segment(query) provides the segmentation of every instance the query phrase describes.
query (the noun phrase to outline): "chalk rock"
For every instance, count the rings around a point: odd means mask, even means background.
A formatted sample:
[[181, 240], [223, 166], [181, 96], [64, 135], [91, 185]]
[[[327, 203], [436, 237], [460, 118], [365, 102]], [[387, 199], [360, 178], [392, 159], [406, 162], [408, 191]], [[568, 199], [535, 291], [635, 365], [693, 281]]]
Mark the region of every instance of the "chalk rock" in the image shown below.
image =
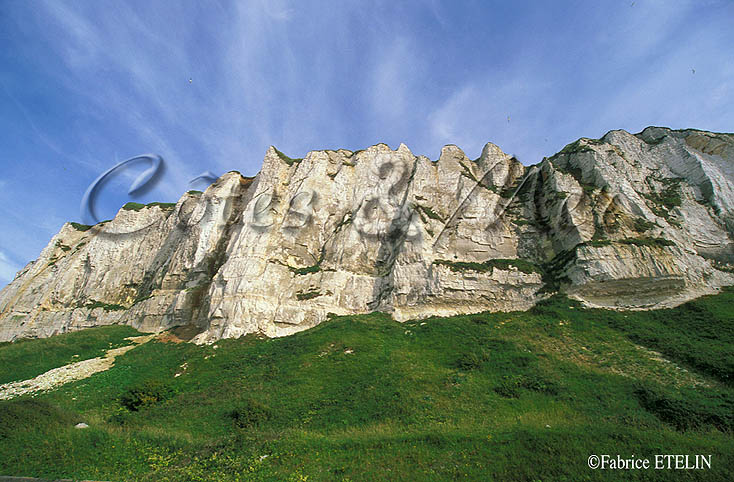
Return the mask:
[[734, 135], [650, 127], [638, 134], [612, 130], [600, 139], [581, 139], [535, 165], [526, 166], [491, 143], [485, 146], [479, 158], [471, 161], [457, 146], [445, 146], [436, 162], [414, 154], [403, 144], [394, 150], [381, 143], [362, 151], [332, 150], [309, 152], [304, 159], [291, 159], [272, 147], [267, 151], [261, 171], [252, 179], [229, 171], [202, 193], [188, 192], [174, 205], [124, 206], [112, 221], [88, 228], [67, 222], [35, 261], [28, 264], [0, 294], [0, 341], [46, 336], [99, 325], [126, 323], [142, 331], [157, 332], [179, 325], [191, 325], [198, 332], [193, 341], [203, 343], [254, 333], [272, 337], [287, 335], [312, 327], [331, 316], [382, 311], [402, 320], [485, 311], [525, 310], [559, 290], [589, 305], [622, 309], [644, 309], [672, 306], [734, 283]]

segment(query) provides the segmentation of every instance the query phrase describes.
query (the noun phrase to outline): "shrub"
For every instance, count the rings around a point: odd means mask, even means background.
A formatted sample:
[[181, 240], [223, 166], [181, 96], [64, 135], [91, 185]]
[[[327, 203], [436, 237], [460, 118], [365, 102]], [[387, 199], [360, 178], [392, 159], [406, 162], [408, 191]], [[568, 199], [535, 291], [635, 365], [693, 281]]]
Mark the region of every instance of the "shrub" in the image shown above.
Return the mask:
[[618, 241], [623, 244], [634, 245], [640, 247], [644, 246], [647, 247], [656, 247], [660, 248], [665, 247], [675, 246], [675, 243], [673, 241], [662, 238], [629, 238]]
[[321, 269], [319, 264], [316, 264], [311, 266], [299, 268], [289, 267], [289, 269], [297, 275], [302, 275], [319, 272]]
[[448, 266], [453, 271], [458, 272], [465, 271], [488, 272], [492, 272], [495, 268], [503, 270], [508, 270], [513, 267], [522, 272], [528, 274], [536, 272], [542, 274], [542, 270], [538, 266], [531, 262], [521, 259], [492, 259], [481, 263], [473, 262], [458, 262], [443, 260], [435, 260], [432, 264]]
[[140, 203], [134, 202], [128, 202], [122, 206], [122, 209], [126, 210], [139, 211], [145, 207], [145, 205]]
[[280, 159], [288, 165], [291, 166], [294, 164], [300, 163], [303, 159], [301, 158], [291, 158], [280, 151], [276, 148], [274, 148], [275, 152], [276, 152]]
[[117, 408], [115, 412], [109, 416], [108, 421], [114, 424], [121, 426], [129, 425], [131, 421], [131, 412], [125, 407], [122, 406]]
[[176, 204], [174, 203], [170, 203], [152, 202], [148, 204], [143, 204], [135, 202], [129, 202], [123, 205], [122, 209], [126, 210], [139, 211], [144, 208], [149, 207], [157, 206], [165, 210], [174, 208]]
[[494, 389], [495, 392], [506, 398], [518, 398], [522, 389], [526, 390], [549, 394], [557, 394], [557, 389], [554, 383], [536, 374], [509, 375], [504, 376], [498, 385]]
[[93, 226], [87, 225], [86, 225], [74, 222], [71, 222], [70, 225], [75, 229], [83, 232], [88, 230]]
[[651, 209], [657, 215], [667, 218], [670, 210], [681, 205], [682, 200], [681, 196], [680, 185], [683, 179], [679, 178], [669, 178], [660, 180], [664, 187], [658, 192], [653, 191], [647, 194], [642, 195], [657, 206]]
[[602, 247], [609, 246], [612, 244], [611, 240], [601, 239], [596, 239], [598, 240], [593, 240], [583, 243], [582, 244], [582, 245], [592, 247]]
[[122, 394], [120, 398], [121, 405], [131, 411], [137, 411], [145, 407], [153, 405], [172, 398], [175, 393], [171, 387], [157, 380], [149, 380], [132, 387]]
[[655, 227], [655, 224], [646, 220], [643, 218], [635, 218], [633, 225], [633, 229], [637, 232], [642, 233], [651, 229]]
[[147, 204], [146, 207], [150, 207], [157, 206], [164, 210], [169, 210], [175, 208], [176, 204], [177, 203], [167, 203], [157, 202], [154, 202]]
[[299, 300], [306, 300], [321, 296], [321, 292], [317, 290], [310, 290], [312, 291], [304, 292], [300, 292], [296, 293], [296, 298]]
[[673, 394], [646, 387], [638, 387], [634, 392], [643, 408], [652, 413], [661, 420], [673, 426], [678, 430], [694, 429], [706, 426], [713, 426], [723, 431], [731, 431], [734, 427], [734, 401], [723, 392], [707, 391], [706, 393], [693, 389], [686, 390], [685, 394]]
[[89, 309], [103, 308], [106, 311], [113, 311], [126, 310], [126, 307], [118, 304], [105, 303], [97, 300], [90, 299], [87, 304], [80, 304], [76, 305], [79, 307], [83, 307]]
[[248, 428], [258, 426], [272, 418], [272, 412], [265, 404], [253, 399], [244, 399], [238, 406], [227, 413], [228, 418], [230, 418], [238, 428]]
[[495, 392], [501, 396], [507, 398], [519, 398], [519, 388], [516, 376], [503, 376], [501, 381], [494, 389]]
[[486, 350], [478, 350], [465, 353], [459, 356], [454, 365], [459, 369], [467, 371], [480, 368], [484, 363], [490, 359], [490, 353]]

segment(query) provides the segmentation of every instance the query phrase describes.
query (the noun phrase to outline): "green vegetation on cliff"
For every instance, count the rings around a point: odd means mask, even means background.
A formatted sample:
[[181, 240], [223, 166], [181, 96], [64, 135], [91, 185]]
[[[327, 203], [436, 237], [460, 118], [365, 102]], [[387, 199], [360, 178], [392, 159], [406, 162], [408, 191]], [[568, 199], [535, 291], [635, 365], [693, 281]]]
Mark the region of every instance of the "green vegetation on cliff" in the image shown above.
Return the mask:
[[153, 202], [146, 204], [139, 203], [135, 202], [129, 202], [123, 205], [122, 209], [126, 210], [139, 211], [144, 208], [157, 206], [164, 210], [173, 209], [177, 203], [171, 203]]
[[464, 271], [487, 272], [491, 273], [494, 269], [507, 270], [514, 268], [526, 274], [535, 273], [542, 273], [541, 268], [529, 261], [522, 259], [492, 259], [484, 262], [467, 262], [440, 260], [436, 260], [433, 264], [447, 266], [453, 271]]

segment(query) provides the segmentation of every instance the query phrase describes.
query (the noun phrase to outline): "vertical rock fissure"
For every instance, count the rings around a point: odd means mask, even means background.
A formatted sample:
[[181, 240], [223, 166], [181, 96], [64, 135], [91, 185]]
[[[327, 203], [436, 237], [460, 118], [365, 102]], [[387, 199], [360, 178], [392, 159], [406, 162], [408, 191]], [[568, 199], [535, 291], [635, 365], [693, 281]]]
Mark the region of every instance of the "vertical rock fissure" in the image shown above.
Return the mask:
[[411, 210], [414, 208], [406, 206], [409, 194], [411, 190], [418, 163], [418, 158], [414, 156], [411, 173], [406, 183], [405, 191], [396, 214], [391, 221], [387, 231], [381, 239], [377, 257], [376, 268], [378, 277], [373, 286], [372, 300], [367, 305], [369, 309], [374, 310], [382, 308], [385, 301], [394, 288], [394, 267], [397, 257], [401, 252], [407, 238], [407, 225], [413, 213], [409, 213], [406, 218], [406, 208]]

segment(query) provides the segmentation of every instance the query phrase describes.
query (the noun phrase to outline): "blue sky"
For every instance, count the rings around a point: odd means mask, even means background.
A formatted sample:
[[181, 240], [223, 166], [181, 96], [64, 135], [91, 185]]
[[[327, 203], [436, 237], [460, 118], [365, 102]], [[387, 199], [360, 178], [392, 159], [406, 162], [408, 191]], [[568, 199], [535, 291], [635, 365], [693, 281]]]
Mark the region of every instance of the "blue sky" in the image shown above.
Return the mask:
[[[579, 137], [598, 137], [617, 127], [636, 133], [649, 124], [734, 132], [734, 4], [731, 0], [527, 1], [232, 1], [43, 1], [3, 0], [0, 9], [0, 286], [37, 255], [65, 221], [80, 221], [79, 204], [89, 184], [117, 161], [148, 152], [163, 156], [167, 168], [158, 186], [138, 201], [176, 201], [187, 188], [188, 180], [206, 170], [219, 174], [235, 169], [254, 176], [269, 144], [296, 158], [310, 150], [342, 147], [355, 150], [383, 141], [394, 148], [402, 141], [415, 153], [436, 159], [443, 144], [455, 143], [473, 158], [489, 140], [527, 164], [534, 164]], [[99, 219], [109, 219], [128, 198], [126, 188], [143, 167], [106, 186], [100, 196]]]

